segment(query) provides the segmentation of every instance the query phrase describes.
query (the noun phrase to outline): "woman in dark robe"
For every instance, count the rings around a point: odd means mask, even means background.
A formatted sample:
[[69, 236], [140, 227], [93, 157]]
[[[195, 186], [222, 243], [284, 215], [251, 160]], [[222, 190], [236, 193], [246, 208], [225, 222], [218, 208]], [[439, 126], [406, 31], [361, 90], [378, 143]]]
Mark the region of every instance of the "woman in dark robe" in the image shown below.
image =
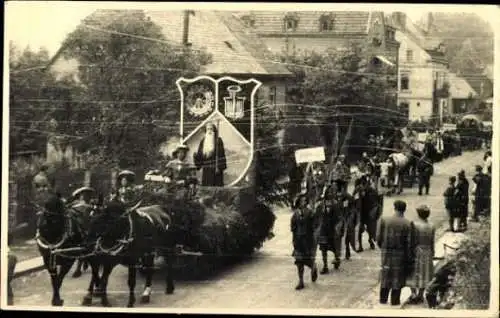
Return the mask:
[[303, 278], [304, 274], [304, 267], [307, 266], [311, 269], [311, 280], [315, 283], [318, 275], [315, 260], [316, 256], [317, 244], [315, 237], [315, 230], [317, 226], [317, 220], [314, 213], [309, 206], [308, 197], [304, 194], [299, 194], [294, 205], [294, 212], [291, 221], [291, 229], [293, 237], [293, 255], [298, 271], [299, 282], [295, 290], [300, 290], [304, 288], [304, 282]]
[[413, 303], [422, 303], [424, 300], [424, 291], [433, 278], [434, 276], [434, 267], [433, 263], [435, 236], [435, 228], [428, 220], [430, 213], [430, 209], [426, 206], [421, 206], [417, 208], [417, 212], [419, 219], [411, 223], [411, 236], [410, 234], [411, 247], [414, 263], [413, 267], [414, 271], [409, 280], [407, 285], [411, 287], [412, 293], [410, 300]]

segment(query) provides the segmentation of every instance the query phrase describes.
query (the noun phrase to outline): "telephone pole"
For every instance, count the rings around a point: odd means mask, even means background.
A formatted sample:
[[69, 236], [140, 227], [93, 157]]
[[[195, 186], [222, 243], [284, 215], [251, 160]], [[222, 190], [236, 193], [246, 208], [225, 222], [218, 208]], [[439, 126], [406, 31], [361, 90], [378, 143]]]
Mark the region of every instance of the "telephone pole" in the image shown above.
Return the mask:
[[184, 12], [184, 16], [183, 35], [183, 39], [182, 43], [185, 48], [189, 47], [190, 46], [189, 39], [189, 27], [190, 15], [195, 15], [195, 12], [192, 10], [185, 10]]

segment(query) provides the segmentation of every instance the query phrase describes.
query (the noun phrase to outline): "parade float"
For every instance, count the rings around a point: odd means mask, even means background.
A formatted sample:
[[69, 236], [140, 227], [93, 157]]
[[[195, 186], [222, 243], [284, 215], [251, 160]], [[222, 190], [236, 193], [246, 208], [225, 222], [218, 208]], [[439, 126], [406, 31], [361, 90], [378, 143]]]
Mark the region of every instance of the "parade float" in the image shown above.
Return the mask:
[[[271, 237], [275, 218], [270, 206], [264, 202], [259, 202], [256, 195], [256, 171], [257, 167], [254, 149], [256, 143], [255, 130], [255, 95], [261, 84], [258, 80], [252, 79], [242, 81], [229, 77], [215, 79], [208, 76], [200, 76], [192, 79], [180, 78], [176, 83], [180, 93], [180, 122], [178, 143], [166, 151], [171, 154], [180, 144], [186, 150], [185, 167], [189, 171], [188, 176], [180, 180], [166, 176], [158, 171], [151, 172], [145, 176], [143, 203], [149, 205], [159, 204], [172, 211], [173, 229], [177, 242], [179, 255], [185, 255], [184, 260], [196, 261], [198, 270], [200, 262], [216, 266], [231, 260], [252, 254], [256, 249], [260, 248], [265, 240]], [[215, 152], [209, 161], [203, 159], [206, 144], [211, 144], [206, 137], [206, 126], [211, 127], [216, 133], [213, 147]]]

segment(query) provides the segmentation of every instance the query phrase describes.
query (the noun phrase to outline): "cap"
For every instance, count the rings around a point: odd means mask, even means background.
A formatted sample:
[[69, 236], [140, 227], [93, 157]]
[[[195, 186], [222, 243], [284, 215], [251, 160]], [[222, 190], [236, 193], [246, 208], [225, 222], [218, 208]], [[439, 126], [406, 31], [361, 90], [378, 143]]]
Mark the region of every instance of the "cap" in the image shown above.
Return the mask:
[[93, 188], [89, 187], [82, 187], [76, 190], [72, 193], [72, 197], [75, 197], [81, 194], [86, 192], [89, 193], [93, 193], [96, 191]]
[[476, 171], [480, 171], [484, 168], [482, 166], [478, 165], [476, 165], [475, 168]]
[[124, 170], [120, 172], [117, 177], [120, 179], [120, 178], [125, 177], [135, 177], [135, 173], [129, 170]]
[[399, 212], [405, 212], [406, 210], [406, 202], [405, 202], [401, 200], [396, 200], [394, 203], [394, 209], [398, 211]]
[[187, 145], [183, 144], [179, 144], [172, 153], [172, 156], [176, 156], [176, 154], [177, 154], [179, 150], [183, 150], [188, 151], [189, 149], [189, 147]]
[[449, 179], [450, 182], [456, 182], [456, 177], [455, 176], [451, 176]]

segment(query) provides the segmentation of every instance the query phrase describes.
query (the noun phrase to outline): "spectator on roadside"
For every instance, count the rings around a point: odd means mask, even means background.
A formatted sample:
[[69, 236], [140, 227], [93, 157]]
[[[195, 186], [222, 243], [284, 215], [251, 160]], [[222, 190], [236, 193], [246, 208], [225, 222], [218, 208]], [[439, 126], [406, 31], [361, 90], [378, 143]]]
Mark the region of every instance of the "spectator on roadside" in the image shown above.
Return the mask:
[[484, 157], [484, 171], [489, 174], [491, 175], [492, 159], [492, 154], [491, 150], [487, 150]]
[[479, 215], [484, 213], [487, 207], [486, 205], [487, 203], [486, 197], [487, 193], [487, 181], [488, 183], [487, 176], [482, 172], [482, 168], [480, 165], [476, 165], [476, 173], [472, 180], [475, 184], [475, 190], [473, 191], [474, 197], [474, 205], [473, 220], [478, 223], [479, 219]]
[[410, 300], [411, 303], [422, 303], [424, 300], [424, 293], [425, 289], [434, 276], [434, 268], [433, 264], [435, 237], [435, 229], [433, 225], [429, 223], [428, 218], [430, 214], [430, 208], [424, 205], [417, 208], [417, 212], [419, 219], [411, 223], [411, 246], [413, 265], [412, 267], [414, 271], [412, 276], [407, 286], [411, 287], [412, 293]]
[[381, 256], [381, 281], [379, 299], [380, 304], [387, 304], [390, 293], [391, 301], [391, 305], [396, 306], [400, 306], [401, 287], [405, 286], [406, 279], [411, 271], [409, 264], [411, 264], [411, 256], [410, 241], [411, 225], [409, 220], [404, 217], [406, 209], [406, 202], [397, 199], [394, 203], [395, 214], [389, 217], [382, 218], [380, 222], [377, 240], [377, 244], [382, 251]]
[[461, 170], [458, 175], [458, 180], [457, 185], [455, 191], [455, 199], [457, 203], [457, 213], [459, 216], [459, 231], [467, 231], [467, 224], [469, 201], [469, 182], [465, 175], [465, 171]]
[[449, 185], [443, 195], [445, 200], [445, 207], [448, 213], [449, 219], [449, 231], [454, 232], [455, 232], [454, 226], [455, 220], [458, 217], [457, 212], [457, 207], [455, 195], [455, 188], [456, 178], [457, 177], [453, 176], [449, 178]]

